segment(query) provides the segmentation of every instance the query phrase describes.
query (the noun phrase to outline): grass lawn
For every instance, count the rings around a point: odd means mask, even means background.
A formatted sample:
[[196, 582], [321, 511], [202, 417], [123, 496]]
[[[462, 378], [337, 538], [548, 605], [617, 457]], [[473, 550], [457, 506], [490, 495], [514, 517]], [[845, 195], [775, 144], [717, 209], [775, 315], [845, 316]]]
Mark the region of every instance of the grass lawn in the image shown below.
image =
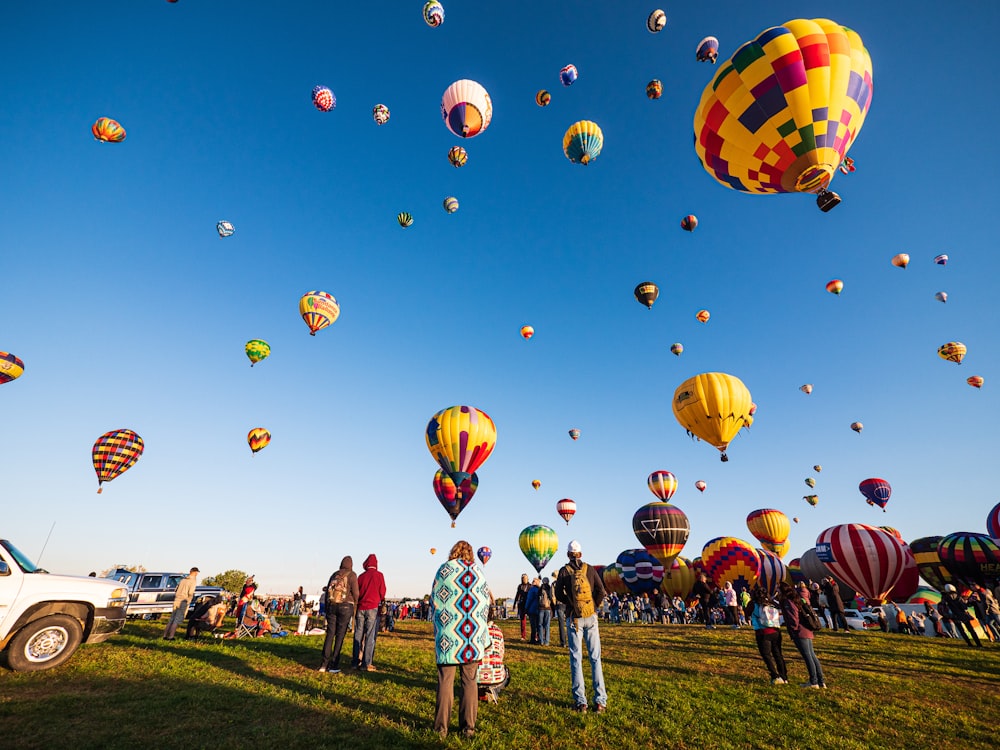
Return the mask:
[[785, 634], [784, 647], [792, 685], [771, 686], [750, 630], [708, 630], [695, 626], [603, 625], [601, 635], [609, 705], [605, 715], [573, 713], [566, 652], [556, 644], [546, 648], [522, 644], [516, 622], [503, 623], [512, 682], [497, 705], [481, 703], [475, 739], [457, 738], [457, 700], [451, 735], [443, 742], [432, 732], [436, 681], [430, 623], [398, 622], [396, 633], [378, 637], [375, 673], [318, 674], [322, 636], [234, 640], [162, 641], [163, 623], [139, 621], [104, 644], [82, 647], [66, 666], [45, 672], [21, 674], [0, 670], [0, 748], [60, 748], [65, 741], [75, 748], [388, 748], [679, 748], [997, 748], [1000, 701], [1000, 644], [972, 650], [961, 641], [869, 633], [817, 634], [816, 649], [830, 689], [824, 691], [800, 689], [806, 668]]

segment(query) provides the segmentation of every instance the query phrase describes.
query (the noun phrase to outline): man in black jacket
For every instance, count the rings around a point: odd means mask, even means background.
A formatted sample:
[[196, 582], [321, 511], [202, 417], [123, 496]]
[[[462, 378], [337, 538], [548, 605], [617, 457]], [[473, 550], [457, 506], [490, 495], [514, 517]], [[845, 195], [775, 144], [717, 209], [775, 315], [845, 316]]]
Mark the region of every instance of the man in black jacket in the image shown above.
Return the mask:
[[948, 610], [956, 630], [963, 638], [968, 646], [972, 647], [972, 643], [966, 632], [967, 628], [975, 642], [976, 647], [982, 647], [979, 637], [971, 623], [971, 618], [968, 612], [968, 601], [959, 596], [955, 586], [949, 583], [945, 585], [941, 603]]

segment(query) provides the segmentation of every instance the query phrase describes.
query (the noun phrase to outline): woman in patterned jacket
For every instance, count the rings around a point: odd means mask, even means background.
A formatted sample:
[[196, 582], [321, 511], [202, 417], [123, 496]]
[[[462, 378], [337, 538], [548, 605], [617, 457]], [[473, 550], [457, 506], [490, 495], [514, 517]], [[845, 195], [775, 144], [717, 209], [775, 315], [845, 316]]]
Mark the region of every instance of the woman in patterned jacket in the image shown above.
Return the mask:
[[483, 572], [475, 560], [471, 545], [465, 541], [458, 541], [451, 549], [448, 560], [437, 571], [432, 587], [433, 616], [438, 685], [434, 729], [442, 738], [446, 737], [454, 696], [454, 680], [456, 668], [461, 672], [461, 690], [459, 710], [459, 731], [463, 737], [474, 737], [478, 706], [477, 673], [480, 663], [491, 645], [487, 619], [492, 597]]

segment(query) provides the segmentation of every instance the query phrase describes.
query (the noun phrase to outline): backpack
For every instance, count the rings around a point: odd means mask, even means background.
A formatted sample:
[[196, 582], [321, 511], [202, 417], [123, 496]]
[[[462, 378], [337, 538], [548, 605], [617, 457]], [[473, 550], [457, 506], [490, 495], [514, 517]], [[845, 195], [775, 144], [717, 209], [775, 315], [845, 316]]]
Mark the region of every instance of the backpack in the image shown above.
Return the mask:
[[817, 615], [808, 602], [803, 601], [799, 603], [800, 619], [800, 625], [814, 632], [819, 630], [822, 626]]
[[539, 605], [541, 609], [551, 609], [551, 600], [548, 591], [545, 587], [541, 587], [539, 595]]
[[780, 628], [780, 614], [778, 609], [770, 605], [758, 606], [758, 619], [761, 625], [766, 628]]
[[348, 573], [344, 571], [339, 571], [334, 574], [329, 583], [327, 589], [327, 604], [341, 604], [347, 601], [349, 596], [348, 587]]
[[578, 618], [586, 618], [595, 614], [595, 609], [592, 590], [588, 578], [589, 565], [582, 563], [579, 569], [572, 566], [566, 566], [572, 579], [572, 600], [573, 604], [571, 615]]

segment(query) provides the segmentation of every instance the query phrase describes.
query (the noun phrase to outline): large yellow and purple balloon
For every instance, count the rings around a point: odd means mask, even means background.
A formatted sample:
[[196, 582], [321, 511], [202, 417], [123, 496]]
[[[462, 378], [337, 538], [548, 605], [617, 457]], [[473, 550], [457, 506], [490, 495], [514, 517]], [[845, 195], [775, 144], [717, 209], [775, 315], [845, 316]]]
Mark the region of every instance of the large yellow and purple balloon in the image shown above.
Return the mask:
[[300, 299], [299, 306], [300, 314], [310, 330], [310, 335], [314, 335], [318, 331], [329, 326], [337, 320], [340, 314], [340, 308], [336, 299], [327, 292], [316, 290], [305, 293]]
[[5, 384], [18, 378], [23, 374], [24, 368], [24, 364], [22, 360], [16, 356], [7, 352], [0, 351], [0, 384]]
[[663, 470], [659, 470], [651, 473], [647, 479], [647, 485], [651, 492], [660, 500], [668, 503], [675, 493], [678, 485], [676, 477], [673, 473]]
[[490, 123], [493, 111], [491, 98], [485, 88], [477, 82], [469, 79], [462, 79], [451, 84], [444, 92], [441, 103], [442, 116], [447, 127], [454, 134], [463, 138], [471, 138], [485, 131]]
[[426, 428], [426, 442], [431, 455], [456, 485], [460, 485], [482, 465], [491, 454], [495, 446], [497, 435], [495, 423], [486, 413], [474, 407], [462, 405], [456, 405], [441, 410], [432, 417]]
[[568, 128], [563, 139], [563, 149], [566, 156], [572, 163], [587, 165], [599, 156], [603, 147], [603, 132], [597, 124], [588, 120], [582, 120], [575, 123]]
[[433, 489], [438, 500], [445, 509], [452, 521], [451, 526], [455, 527], [458, 516], [469, 503], [475, 494], [479, 484], [478, 474], [473, 473], [459, 484], [455, 483], [449, 474], [445, 473], [442, 469], [438, 469], [433, 478]]
[[721, 452], [721, 461], [728, 461], [726, 451], [730, 442], [742, 428], [752, 425], [751, 409], [753, 404], [750, 392], [739, 378], [725, 373], [711, 372], [697, 375], [685, 381], [676, 389], [672, 403], [674, 416], [690, 435], [709, 443]]
[[261, 427], [250, 429], [247, 436], [248, 444], [253, 454], [268, 446], [271, 440], [271, 435], [269, 431]]
[[705, 88], [694, 118], [695, 150], [705, 170], [724, 187], [753, 194], [801, 192], [818, 194], [817, 203], [824, 212], [839, 203], [839, 197], [827, 191], [830, 182], [862, 128], [872, 100], [872, 62], [859, 34], [828, 19], [797, 19], [769, 29], [740, 47]]
[[102, 484], [113, 480], [133, 466], [142, 454], [144, 449], [144, 441], [137, 433], [129, 429], [121, 429], [107, 432], [96, 440], [92, 449], [92, 460], [99, 482], [98, 495], [102, 492]]

